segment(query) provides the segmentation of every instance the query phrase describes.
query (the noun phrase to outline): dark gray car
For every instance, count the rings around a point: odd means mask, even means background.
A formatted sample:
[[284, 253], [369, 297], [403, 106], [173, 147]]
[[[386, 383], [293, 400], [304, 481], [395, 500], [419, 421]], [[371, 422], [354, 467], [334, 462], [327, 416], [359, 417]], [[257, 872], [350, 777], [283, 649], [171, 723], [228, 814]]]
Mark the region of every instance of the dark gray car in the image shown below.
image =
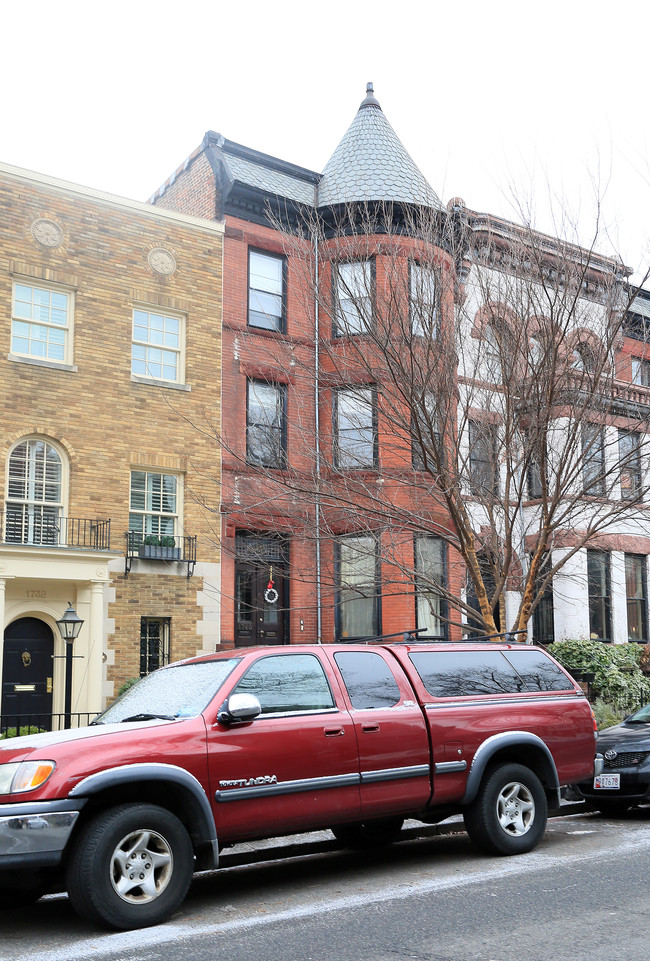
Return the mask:
[[603, 773], [576, 786], [578, 792], [589, 804], [605, 814], [614, 815], [622, 814], [633, 805], [650, 802], [650, 703], [628, 717], [622, 722], [599, 733], [595, 750], [604, 757]]

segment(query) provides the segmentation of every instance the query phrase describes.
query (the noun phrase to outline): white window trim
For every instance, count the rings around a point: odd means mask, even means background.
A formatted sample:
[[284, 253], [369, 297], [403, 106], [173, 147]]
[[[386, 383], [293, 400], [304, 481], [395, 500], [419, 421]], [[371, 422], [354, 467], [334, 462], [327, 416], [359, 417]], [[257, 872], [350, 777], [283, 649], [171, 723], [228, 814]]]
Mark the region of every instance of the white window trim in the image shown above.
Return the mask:
[[[184, 473], [168, 469], [132, 464], [129, 469], [129, 496], [128, 500], [129, 530], [131, 530], [130, 523], [130, 514], [140, 514], [145, 517], [149, 515], [175, 517], [175, 525], [174, 536], [179, 537], [184, 536], [184, 526], [183, 522], [184, 512]], [[131, 508], [132, 472], [139, 472], [147, 474], [155, 474], [173, 476], [176, 478], [176, 513], [173, 515], [169, 514], [163, 515], [155, 514], [155, 512], [144, 511], [140, 512]]]
[[[75, 290], [67, 285], [49, 283], [36, 278], [14, 275], [12, 282], [10, 342], [13, 343], [13, 328], [14, 322], [20, 322], [37, 325], [38, 321], [17, 317], [15, 313], [15, 300], [16, 286], [22, 286], [40, 289], [65, 294], [68, 298], [67, 323], [65, 328], [64, 353], [64, 360], [56, 360], [27, 353], [16, 352], [12, 349], [7, 356], [11, 361], [74, 372], [79, 369], [73, 364], [74, 336]], [[42, 326], [63, 329], [55, 325], [46, 323]]]
[[[132, 304], [131, 319], [131, 354], [130, 358], [131, 376], [131, 382], [147, 385], [153, 385], [190, 391], [191, 387], [185, 383], [186, 339], [187, 315], [182, 312], [151, 304], [137, 302]], [[147, 348], [160, 346], [135, 340], [134, 334], [135, 324], [135, 313], [138, 309], [149, 314], [154, 313], [179, 320], [179, 345], [178, 350], [170, 349], [178, 355], [178, 365], [177, 376], [175, 380], [166, 379], [147, 374], [137, 374], [133, 372], [133, 363], [132, 352], [134, 344], [140, 344]], [[160, 350], [171, 350], [161, 345]]]

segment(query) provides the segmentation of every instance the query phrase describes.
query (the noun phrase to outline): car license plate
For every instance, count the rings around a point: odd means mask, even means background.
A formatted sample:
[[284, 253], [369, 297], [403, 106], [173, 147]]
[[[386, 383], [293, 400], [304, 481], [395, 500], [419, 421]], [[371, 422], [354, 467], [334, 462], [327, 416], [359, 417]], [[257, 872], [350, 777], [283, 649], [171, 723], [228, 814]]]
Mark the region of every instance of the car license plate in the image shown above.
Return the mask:
[[620, 774], [602, 774], [595, 777], [593, 786], [595, 790], [602, 789], [620, 789]]

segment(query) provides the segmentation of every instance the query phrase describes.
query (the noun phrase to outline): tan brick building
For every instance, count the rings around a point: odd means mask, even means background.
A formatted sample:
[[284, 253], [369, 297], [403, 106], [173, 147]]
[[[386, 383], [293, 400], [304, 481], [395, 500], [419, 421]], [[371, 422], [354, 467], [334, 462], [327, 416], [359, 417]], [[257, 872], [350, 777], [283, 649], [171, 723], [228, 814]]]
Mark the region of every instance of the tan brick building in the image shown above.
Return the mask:
[[[38, 725], [47, 727], [52, 714], [94, 712], [115, 694], [121, 683], [165, 662], [214, 648], [219, 640], [220, 547], [214, 529], [220, 501], [220, 452], [201, 429], [218, 435], [220, 410], [222, 247], [223, 225], [98, 192], [0, 164], [0, 345], [2, 533], [0, 548], [0, 622], [4, 630], [1, 662], [2, 724], [9, 727], [12, 715], [39, 715]], [[70, 659], [56, 625], [70, 601], [84, 622]]]

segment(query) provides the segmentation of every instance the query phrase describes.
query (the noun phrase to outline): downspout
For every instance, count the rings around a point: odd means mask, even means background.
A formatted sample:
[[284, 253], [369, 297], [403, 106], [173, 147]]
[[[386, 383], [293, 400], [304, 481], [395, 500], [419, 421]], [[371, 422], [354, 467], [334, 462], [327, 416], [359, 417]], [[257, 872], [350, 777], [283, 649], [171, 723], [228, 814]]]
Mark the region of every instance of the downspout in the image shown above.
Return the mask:
[[316, 225], [313, 243], [314, 251], [315, 303], [315, 369], [314, 384], [315, 418], [316, 472], [316, 497], [315, 506], [316, 536], [316, 589], [317, 611], [317, 643], [322, 645], [322, 599], [321, 568], [321, 544], [320, 491], [321, 473], [320, 450], [320, 424], [319, 401], [320, 373], [320, 351], [319, 338], [320, 334], [319, 321], [319, 260], [318, 229]]

